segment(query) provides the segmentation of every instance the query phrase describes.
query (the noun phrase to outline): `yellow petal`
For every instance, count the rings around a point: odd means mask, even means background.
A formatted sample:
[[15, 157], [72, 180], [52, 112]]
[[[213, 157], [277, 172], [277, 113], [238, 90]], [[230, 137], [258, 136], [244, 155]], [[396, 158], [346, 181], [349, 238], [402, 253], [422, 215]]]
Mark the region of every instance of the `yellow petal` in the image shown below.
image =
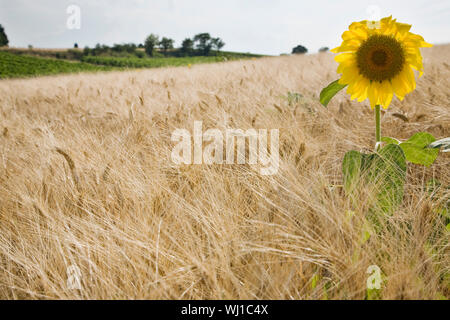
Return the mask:
[[395, 20], [390, 19], [393, 17], [388, 17], [380, 20], [380, 28], [378, 31], [378, 33], [386, 35], [394, 34], [396, 31], [396, 25]]
[[379, 96], [378, 91], [378, 84], [380, 83], [372, 81], [368, 89], [368, 97], [370, 101], [370, 104], [372, 109], [377, 105], [379, 100], [378, 101]]
[[403, 100], [406, 95], [410, 92], [408, 85], [403, 72], [401, 72], [401, 73], [394, 78], [393, 78], [391, 82], [392, 82], [393, 89], [397, 97], [401, 100]]
[[393, 98], [393, 89], [391, 83], [388, 81], [383, 81], [380, 86], [381, 88], [381, 102], [380, 104], [384, 107], [382, 108], [387, 109], [389, 106]]
[[340, 47], [341, 46], [334, 48], [330, 50], [330, 51], [334, 53], [338, 53], [337, 49], [338, 51]]
[[380, 20], [381, 23], [385, 24], [389, 24], [392, 20], [392, 14], [391, 16], [385, 17]]
[[348, 60], [356, 59], [355, 58], [355, 54], [353, 53], [343, 53], [336, 56], [335, 56], [334, 60], [339, 63], [344, 62]]
[[414, 90], [415, 90], [416, 86], [414, 74], [413, 70], [407, 66], [404, 69], [404, 74], [407, 85], [408, 83], [408, 88], [410, 92]]
[[361, 102], [365, 100], [366, 98], [367, 100], [367, 94], [369, 86], [365, 86], [360, 92], [358, 95], [360, 96], [357, 99], [358, 102]]
[[409, 32], [409, 30], [410, 30], [412, 26], [408, 24], [402, 23], [396, 23], [397, 31], [398, 33], [402, 33], [403, 34]]
[[419, 71], [419, 77], [421, 77], [423, 73], [423, 68], [422, 57], [417, 55], [413, 55], [407, 54], [406, 59], [406, 63], [416, 70]]
[[343, 73], [345, 69], [350, 67], [352, 68], [356, 68], [357, 66], [356, 59], [354, 58], [350, 59], [348, 59], [344, 61], [340, 62], [339, 67], [338, 65], [337, 72], [339, 73]]
[[352, 95], [351, 96], [351, 100], [356, 99], [360, 102], [366, 99], [367, 97], [367, 91], [370, 83], [368, 79], [367, 79], [361, 75], [359, 75], [356, 81], [350, 85], [349, 86], [347, 92]]
[[333, 54], [334, 53], [349, 52], [353, 52], [357, 51], [361, 44], [361, 41], [356, 39], [357, 40], [351, 40], [343, 41], [343, 42], [340, 47], [339, 47], [332, 49]]
[[404, 44], [404, 45], [408, 46], [427, 47], [432, 47], [432, 44], [427, 43], [422, 36], [415, 34], [411, 33], [407, 33], [407, 34], [403, 40]]
[[339, 81], [340, 84], [349, 84], [356, 80], [358, 78], [359, 74], [359, 72], [357, 68], [355, 67], [350, 67], [345, 69], [340, 80]]
[[349, 31], [351, 30], [346, 31], [342, 34], [342, 38], [344, 41], [348, 40], [352, 40], [357, 39], [361, 41], [367, 40], [368, 34], [365, 30], [361, 29], [356, 29]]

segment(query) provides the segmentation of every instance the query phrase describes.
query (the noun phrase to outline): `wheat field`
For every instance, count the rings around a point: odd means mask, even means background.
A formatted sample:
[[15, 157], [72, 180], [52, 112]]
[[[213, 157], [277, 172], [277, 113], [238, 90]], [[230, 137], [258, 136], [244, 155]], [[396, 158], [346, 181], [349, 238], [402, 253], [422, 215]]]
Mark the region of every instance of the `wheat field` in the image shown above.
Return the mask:
[[[342, 189], [341, 162], [346, 151], [353, 150], [374, 150], [374, 114], [367, 102], [359, 104], [342, 92], [325, 108], [317, 101], [320, 89], [338, 77], [332, 54], [272, 57], [187, 67], [46, 77], [24, 80], [0, 80], [0, 298], [7, 299], [365, 299], [366, 293], [367, 267], [378, 265], [384, 278], [381, 294], [382, 299], [437, 299], [450, 297], [449, 235], [436, 209], [449, 198], [449, 188], [431, 196], [424, 186], [433, 177], [445, 186], [450, 184], [449, 154], [440, 154], [432, 168], [409, 165], [404, 201], [392, 216], [387, 216], [380, 232], [371, 232], [368, 241], [360, 240], [367, 230], [367, 202], [363, 192], [356, 206], [348, 200]], [[178, 128], [192, 129], [194, 120], [202, 120], [204, 128], [280, 129], [280, 165], [277, 175], [262, 176], [246, 164], [222, 165], [175, 165], [171, 160], [171, 133]], [[404, 139], [419, 131], [428, 131], [438, 138], [450, 137], [450, 44], [423, 50], [425, 71], [414, 92], [401, 102], [397, 100], [382, 115], [382, 134]], [[68, 287], [68, 269], [76, 265], [81, 273], [81, 290]], [[288, 92], [300, 93], [302, 97], [292, 102], [285, 98]]]

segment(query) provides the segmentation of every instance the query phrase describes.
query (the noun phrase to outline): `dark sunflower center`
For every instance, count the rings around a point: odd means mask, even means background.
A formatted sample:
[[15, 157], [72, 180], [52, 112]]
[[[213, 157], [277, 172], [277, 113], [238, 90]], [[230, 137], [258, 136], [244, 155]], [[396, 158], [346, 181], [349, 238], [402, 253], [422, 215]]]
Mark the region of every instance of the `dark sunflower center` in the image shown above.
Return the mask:
[[372, 81], [378, 81], [389, 80], [393, 78], [401, 72], [405, 63], [405, 54], [402, 45], [397, 40], [392, 37], [384, 35], [373, 35], [363, 42], [356, 54], [357, 56], [357, 63], [360, 74]]
[[382, 66], [386, 65], [386, 64], [388, 57], [387, 53], [385, 51], [381, 50], [376, 50], [378, 51], [374, 51], [372, 55], [372, 62], [378, 66]]

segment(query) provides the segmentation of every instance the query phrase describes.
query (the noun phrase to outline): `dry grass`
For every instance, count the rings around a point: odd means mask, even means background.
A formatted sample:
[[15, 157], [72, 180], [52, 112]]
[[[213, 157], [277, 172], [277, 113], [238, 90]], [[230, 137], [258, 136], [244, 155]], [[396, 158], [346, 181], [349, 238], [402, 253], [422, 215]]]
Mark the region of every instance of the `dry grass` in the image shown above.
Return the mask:
[[[433, 200], [423, 186], [430, 177], [438, 178], [445, 186], [450, 183], [449, 155], [441, 155], [431, 168], [410, 166], [404, 204], [386, 221], [381, 231], [362, 244], [367, 202], [363, 196], [356, 207], [351, 204], [340, 189], [342, 156], [350, 149], [373, 149], [374, 129], [372, 112], [368, 106], [349, 101], [342, 93], [325, 109], [317, 101], [319, 89], [337, 77], [331, 54], [316, 55], [267, 58], [193, 67], [51, 77], [27, 80], [0, 81], [0, 298], [15, 299], [63, 298], [238, 299], [313, 299], [326, 297], [330, 299], [364, 299], [366, 292], [367, 267], [376, 263], [387, 277], [381, 296], [386, 299], [404, 299], [449, 297], [449, 233], [445, 233], [436, 209], [449, 192]], [[276, 176], [261, 176], [247, 165], [175, 166], [170, 159], [172, 131], [177, 127], [192, 130], [193, 120], [203, 120], [203, 128], [280, 128], [280, 168]], [[401, 103], [397, 101], [382, 117], [382, 134], [405, 139], [417, 131], [429, 131], [437, 137], [450, 136], [449, 92], [450, 82], [450, 46], [438, 46], [425, 51], [425, 74], [418, 82], [418, 89]], [[82, 290], [68, 290], [66, 269], [74, 263], [82, 272]], [[290, 106], [281, 96], [289, 91], [302, 93], [303, 98]], [[316, 274], [319, 278], [317, 287], [311, 287]]]

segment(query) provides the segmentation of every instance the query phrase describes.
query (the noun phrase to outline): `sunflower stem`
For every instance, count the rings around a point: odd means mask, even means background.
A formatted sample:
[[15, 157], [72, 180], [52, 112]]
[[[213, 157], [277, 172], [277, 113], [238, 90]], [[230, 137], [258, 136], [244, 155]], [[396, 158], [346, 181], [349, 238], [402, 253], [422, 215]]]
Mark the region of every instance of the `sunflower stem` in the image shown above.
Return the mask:
[[381, 143], [381, 114], [380, 105], [376, 105], [375, 108], [375, 115], [376, 133], [376, 140], [375, 151], [377, 151], [380, 149]]

